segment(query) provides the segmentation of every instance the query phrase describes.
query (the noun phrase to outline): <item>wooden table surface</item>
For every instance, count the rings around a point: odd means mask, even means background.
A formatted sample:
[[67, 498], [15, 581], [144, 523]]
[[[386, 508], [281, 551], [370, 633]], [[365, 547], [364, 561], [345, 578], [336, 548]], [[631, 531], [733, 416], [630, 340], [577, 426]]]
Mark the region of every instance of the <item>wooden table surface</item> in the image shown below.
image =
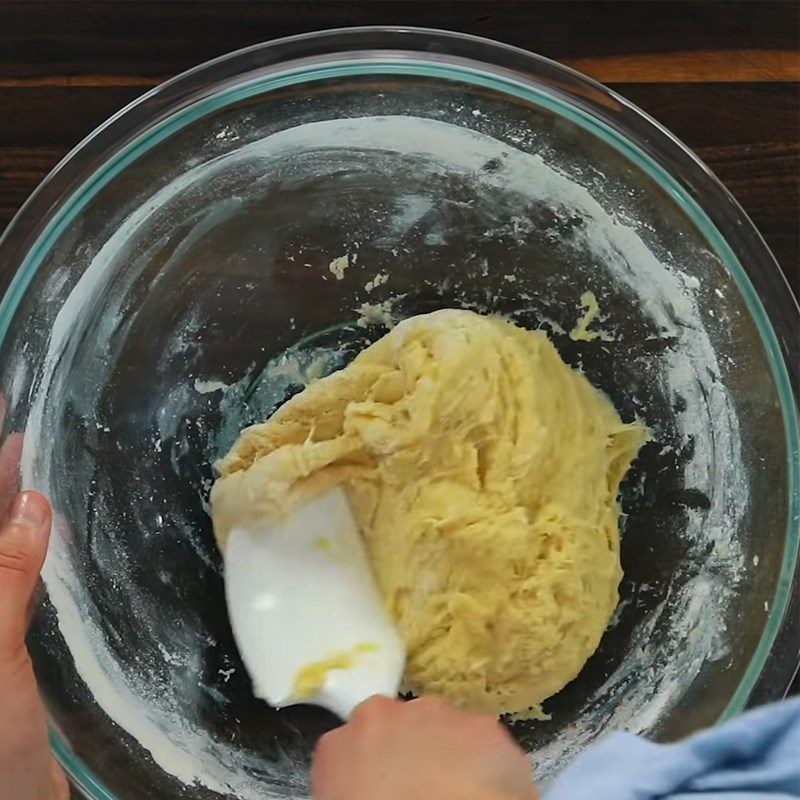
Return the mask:
[[35, 186], [68, 150], [112, 113], [164, 79], [225, 52], [276, 37], [331, 27], [376, 24], [418, 25], [470, 32], [522, 47], [568, 64], [607, 84], [644, 109], [691, 147], [729, 187], [763, 234], [797, 294], [800, 287], [800, 4], [793, 2], [527, 2], [498, 0], [345, 2], [282, 0], [278, 2], [41, 2], [0, 2], [0, 233]]

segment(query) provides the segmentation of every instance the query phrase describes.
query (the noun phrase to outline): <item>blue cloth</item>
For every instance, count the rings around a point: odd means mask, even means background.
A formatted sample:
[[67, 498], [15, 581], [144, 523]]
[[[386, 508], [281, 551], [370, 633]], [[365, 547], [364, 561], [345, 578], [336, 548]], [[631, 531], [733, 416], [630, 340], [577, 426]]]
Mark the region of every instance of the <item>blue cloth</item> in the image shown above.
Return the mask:
[[627, 733], [613, 733], [588, 749], [558, 776], [544, 796], [544, 800], [792, 800], [800, 797], [800, 697], [792, 700], [756, 709], [718, 727], [704, 731], [678, 743], [663, 745], [650, 742]]

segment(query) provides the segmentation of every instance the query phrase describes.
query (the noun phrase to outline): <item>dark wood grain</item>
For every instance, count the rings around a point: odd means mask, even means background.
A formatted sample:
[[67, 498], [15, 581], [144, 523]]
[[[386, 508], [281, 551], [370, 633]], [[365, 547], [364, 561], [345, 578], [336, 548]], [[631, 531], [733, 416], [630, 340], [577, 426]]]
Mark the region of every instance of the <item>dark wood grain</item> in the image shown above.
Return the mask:
[[[158, 79], [224, 52], [272, 38], [324, 28], [353, 25], [392, 24], [438, 27], [478, 34], [537, 51], [557, 59], [667, 54], [662, 70], [677, 53], [735, 51], [786, 52], [797, 56], [798, 4], [791, 2], [518, 2], [476, 0], [421, 2], [402, 0], [334, 2], [327, 0], [284, 2], [170, 2], [118, 3], [96, 2], [23, 2], [6, 2], [0, 10], [3, 51], [0, 79], [22, 79], [91, 76], [113, 83], [120, 78]], [[760, 80], [770, 73], [762, 70]]]
[[268, 2], [25, 2], [0, 2], [0, 232], [45, 174], [85, 135], [110, 115], [160, 81], [222, 53], [273, 38], [330, 27], [379, 24], [416, 25], [456, 30], [497, 39], [565, 62], [608, 84], [656, 118], [698, 153], [737, 198], [766, 238], [796, 293], [800, 290], [800, 46], [800, 5], [796, 2], [721, 2], [506, 2], [502, 0], [343, 2], [325, 0]]

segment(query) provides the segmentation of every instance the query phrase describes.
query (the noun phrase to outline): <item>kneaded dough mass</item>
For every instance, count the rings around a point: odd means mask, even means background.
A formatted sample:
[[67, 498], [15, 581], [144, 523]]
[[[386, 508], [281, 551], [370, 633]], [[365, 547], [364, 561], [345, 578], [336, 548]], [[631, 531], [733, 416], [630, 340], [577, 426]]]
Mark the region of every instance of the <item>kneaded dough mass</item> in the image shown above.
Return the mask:
[[641, 424], [623, 424], [608, 399], [563, 362], [544, 332], [524, 330], [505, 320], [462, 310], [444, 310], [405, 320], [340, 371], [315, 382], [283, 405], [267, 422], [246, 429], [219, 466], [220, 476], [212, 491], [213, 525], [222, 548], [231, 527], [274, 516], [324, 489], [344, 485], [364, 537], [377, 584], [408, 648], [405, 687], [416, 693], [435, 694], [463, 707], [496, 713], [529, 710], [573, 679], [596, 648], [617, 604], [620, 576], [617, 487], [647, 435]]

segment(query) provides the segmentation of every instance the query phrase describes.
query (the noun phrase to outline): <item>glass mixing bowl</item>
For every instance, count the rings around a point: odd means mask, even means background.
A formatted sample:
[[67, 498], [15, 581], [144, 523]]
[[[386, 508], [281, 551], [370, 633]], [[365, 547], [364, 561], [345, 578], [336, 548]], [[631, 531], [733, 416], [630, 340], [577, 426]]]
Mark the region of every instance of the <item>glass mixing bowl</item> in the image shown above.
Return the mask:
[[[785, 691], [796, 657], [796, 604], [791, 601], [798, 544], [797, 376], [786, 371], [798, 359], [798, 311], [771, 255], [740, 207], [700, 162], [660, 126], [609, 90], [544, 58], [468, 36], [425, 30], [357, 29], [300, 36], [240, 51], [186, 73], [143, 96], [92, 134], [51, 174], [11, 224], [0, 245], [0, 274], [16, 272], [0, 311], [0, 384], [9, 396], [8, 431], [24, 429], [23, 482], [48, 492], [58, 513], [44, 575], [46, 593], [28, 640], [51, 717], [53, 748], [78, 787], [97, 800], [192, 797], [306, 798], [309, 757], [316, 738], [336, 721], [320, 710], [300, 706], [278, 712], [254, 700], [227, 621], [219, 556], [205, 509], [213, 461], [248, 422], [259, 420], [311, 378], [340, 366], [396, 319], [450, 305], [504, 314], [527, 327], [545, 327], [562, 354], [608, 394], [625, 420], [642, 417], [654, 435], [623, 486], [622, 603], [600, 647], [578, 678], [545, 705], [550, 721], [508, 720], [544, 780], [607, 727], [620, 727], [671, 740]], [[570, 339], [585, 290], [599, 298], [602, 336], [588, 342]], [[347, 267], [340, 280], [329, 267], [344, 255]]]

